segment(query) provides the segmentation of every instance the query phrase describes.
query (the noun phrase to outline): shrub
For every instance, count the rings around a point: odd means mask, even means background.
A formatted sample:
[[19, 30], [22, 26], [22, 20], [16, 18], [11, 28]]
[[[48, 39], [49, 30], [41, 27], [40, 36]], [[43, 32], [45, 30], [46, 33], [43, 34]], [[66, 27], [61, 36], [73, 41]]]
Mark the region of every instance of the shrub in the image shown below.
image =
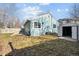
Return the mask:
[[58, 36], [58, 34], [56, 33], [48, 32], [44, 33], [47, 35], [53, 35]]

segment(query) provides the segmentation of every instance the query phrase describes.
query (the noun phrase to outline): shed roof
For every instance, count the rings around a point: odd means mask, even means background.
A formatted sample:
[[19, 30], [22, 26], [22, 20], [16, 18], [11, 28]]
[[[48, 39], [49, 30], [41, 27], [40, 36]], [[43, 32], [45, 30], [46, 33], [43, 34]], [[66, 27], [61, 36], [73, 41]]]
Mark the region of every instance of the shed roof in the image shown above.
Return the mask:
[[65, 18], [57, 20], [60, 22], [63, 21], [70, 21], [75, 20], [73, 21], [78, 20], [79, 20], [79, 18], [72, 18], [74, 19], [70, 18]]

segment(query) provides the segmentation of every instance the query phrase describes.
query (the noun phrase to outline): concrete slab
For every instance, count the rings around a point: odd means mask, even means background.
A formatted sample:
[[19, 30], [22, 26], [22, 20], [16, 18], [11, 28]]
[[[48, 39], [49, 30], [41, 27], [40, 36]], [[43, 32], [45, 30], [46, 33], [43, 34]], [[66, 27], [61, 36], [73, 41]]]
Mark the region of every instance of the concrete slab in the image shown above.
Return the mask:
[[77, 42], [77, 39], [73, 39], [69, 37], [59, 37], [57, 38], [62, 39], [70, 41]]

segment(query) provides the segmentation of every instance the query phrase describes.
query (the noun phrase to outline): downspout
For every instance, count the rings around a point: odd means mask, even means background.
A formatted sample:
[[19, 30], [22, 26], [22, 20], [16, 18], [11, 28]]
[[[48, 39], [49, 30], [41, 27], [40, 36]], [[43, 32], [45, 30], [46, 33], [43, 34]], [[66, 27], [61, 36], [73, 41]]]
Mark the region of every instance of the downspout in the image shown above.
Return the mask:
[[78, 26], [76, 26], [77, 28], [77, 41], [78, 39]]
[[31, 37], [31, 20], [29, 26], [30, 26], [29, 31], [30, 29], [29, 33]]

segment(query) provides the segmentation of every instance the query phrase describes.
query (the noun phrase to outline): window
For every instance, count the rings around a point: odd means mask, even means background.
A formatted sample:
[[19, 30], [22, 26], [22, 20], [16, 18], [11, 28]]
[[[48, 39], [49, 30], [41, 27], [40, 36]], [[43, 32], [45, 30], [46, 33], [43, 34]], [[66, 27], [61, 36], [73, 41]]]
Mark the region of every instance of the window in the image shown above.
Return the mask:
[[57, 25], [53, 24], [53, 28], [56, 28], [56, 26]]
[[34, 28], [41, 28], [41, 24], [38, 22], [34, 22]]

